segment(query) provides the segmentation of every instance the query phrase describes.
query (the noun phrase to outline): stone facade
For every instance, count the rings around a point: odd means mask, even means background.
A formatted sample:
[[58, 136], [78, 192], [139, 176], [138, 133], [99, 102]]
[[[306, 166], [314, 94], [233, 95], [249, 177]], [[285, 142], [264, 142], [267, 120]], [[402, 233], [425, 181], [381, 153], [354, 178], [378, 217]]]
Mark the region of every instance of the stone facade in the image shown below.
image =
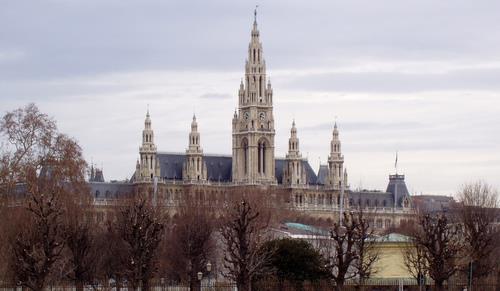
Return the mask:
[[160, 174], [160, 165], [157, 159], [157, 148], [154, 142], [154, 133], [151, 124], [151, 120], [149, 112], [149, 108], [146, 115], [144, 131], [142, 133], [142, 145], [139, 149], [140, 160], [137, 161], [136, 167], [136, 171], [134, 176], [136, 182], [149, 182], [153, 181], [155, 177], [159, 178]]
[[158, 152], [155, 144], [149, 109], [146, 115], [145, 125], [135, 173], [127, 183], [117, 183], [91, 182], [91, 187], [97, 204], [108, 205], [123, 195], [130, 194], [146, 193], [153, 199], [156, 205], [175, 208], [184, 199], [188, 198], [202, 201], [208, 206], [220, 207], [235, 193], [249, 192], [262, 194], [273, 207], [285, 210], [291, 210], [300, 215], [307, 215], [322, 220], [337, 220], [340, 212], [361, 207], [369, 212], [374, 226], [383, 229], [396, 225], [401, 221], [411, 219], [412, 211], [408, 192], [404, 183], [404, 175], [392, 175], [386, 192], [353, 191], [349, 188], [347, 174], [345, 170], [338, 125], [334, 124], [327, 165], [320, 165], [319, 173], [314, 172], [308, 162], [300, 153], [297, 127], [294, 120], [291, 128], [286, 159], [275, 159], [275, 130], [273, 110], [273, 90], [266, 74], [266, 67], [256, 19], [253, 24], [245, 68], [245, 76], [240, 85], [238, 95], [238, 107], [232, 120], [232, 156], [203, 154], [197, 119], [193, 116], [189, 138], [188, 147], [184, 153], [172, 153]]
[[232, 171], [232, 179], [234, 183], [249, 184], [262, 183], [271, 184], [276, 183], [275, 174], [274, 149], [275, 149], [274, 142], [275, 135], [273, 111], [273, 93], [270, 81], [266, 81], [266, 66], [263, 53], [262, 45], [259, 38], [259, 31], [255, 19], [251, 33], [251, 40], [248, 47], [248, 55], [245, 66], [245, 78], [241, 82], [238, 95], [238, 110], [235, 112], [232, 123], [232, 134], [233, 138], [232, 143], [233, 152]]
[[191, 125], [191, 131], [189, 135], [189, 145], [186, 151], [186, 159], [183, 168], [183, 180], [187, 182], [197, 182], [202, 183], [207, 181], [207, 170], [206, 165], [203, 159], [203, 151], [200, 145], [200, 134], [198, 131], [198, 127], [195, 115], [193, 118]]

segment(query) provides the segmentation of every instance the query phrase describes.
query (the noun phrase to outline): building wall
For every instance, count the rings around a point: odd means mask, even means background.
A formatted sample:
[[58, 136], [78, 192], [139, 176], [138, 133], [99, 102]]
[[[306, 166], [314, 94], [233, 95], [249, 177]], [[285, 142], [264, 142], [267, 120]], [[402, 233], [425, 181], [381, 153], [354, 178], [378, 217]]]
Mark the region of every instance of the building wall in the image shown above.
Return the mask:
[[411, 278], [412, 276], [408, 271], [404, 264], [404, 252], [408, 247], [408, 243], [402, 242], [381, 242], [376, 245], [375, 249], [379, 252], [379, 260], [374, 264], [374, 268], [376, 272], [373, 276], [373, 278]]

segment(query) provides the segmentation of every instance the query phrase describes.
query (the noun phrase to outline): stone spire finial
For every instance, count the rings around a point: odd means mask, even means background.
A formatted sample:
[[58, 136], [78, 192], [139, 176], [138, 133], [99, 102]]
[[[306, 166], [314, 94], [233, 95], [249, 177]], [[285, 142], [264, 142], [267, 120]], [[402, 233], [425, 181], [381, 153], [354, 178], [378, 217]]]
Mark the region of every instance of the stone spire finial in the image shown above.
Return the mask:
[[139, 149], [140, 159], [140, 163], [139, 170], [136, 175], [137, 181], [144, 182], [148, 182], [152, 181], [154, 177], [159, 177], [159, 169], [154, 169], [157, 165], [156, 149], [156, 145], [154, 143], [154, 132], [151, 125], [151, 121], [149, 109], [149, 105], [148, 103], [146, 116], [145, 121], [145, 126], [142, 132], [142, 145]]
[[291, 137], [294, 138], [296, 137], [297, 131], [295, 121], [295, 119], [293, 119], [291, 131]]
[[197, 115], [193, 114], [192, 122], [191, 124], [191, 128], [192, 132], [196, 132], [197, 130], [197, 123], [196, 116]]
[[257, 4], [254, 10], [254, 23], [257, 23], [257, 19], [256, 21], [257, 17], [257, 10], [258, 6]]
[[257, 26], [257, 11], [258, 5], [256, 5], [256, 7], [254, 11], [254, 20], [252, 34], [253, 37], [258, 37], [259, 35], [259, 34]]

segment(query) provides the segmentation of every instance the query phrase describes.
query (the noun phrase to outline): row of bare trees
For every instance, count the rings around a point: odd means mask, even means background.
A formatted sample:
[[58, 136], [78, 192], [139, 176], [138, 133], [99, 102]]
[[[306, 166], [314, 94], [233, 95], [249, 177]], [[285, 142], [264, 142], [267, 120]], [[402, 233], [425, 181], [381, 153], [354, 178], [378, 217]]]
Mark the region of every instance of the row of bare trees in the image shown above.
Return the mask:
[[[217, 273], [236, 283], [239, 290], [250, 291], [254, 280], [267, 272], [273, 250], [262, 251], [262, 244], [273, 238], [269, 231], [269, 225], [276, 212], [254, 193], [236, 193], [221, 207], [213, 209], [200, 205], [199, 201], [187, 199], [183, 205], [170, 212], [161, 207], [154, 207], [146, 197], [138, 194], [123, 198], [119, 206], [107, 208], [94, 207], [85, 180], [86, 165], [77, 142], [58, 131], [54, 121], [31, 104], [25, 107], [6, 114], [0, 122], [0, 133], [2, 137], [0, 164], [0, 259], [1, 282], [27, 287], [32, 290], [41, 290], [49, 284], [73, 283], [80, 291], [87, 285], [102, 285], [115, 284], [118, 289], [124, 284], [135, 289], [148, 290], [152, 280], [162, 278], [173, 282], [189, 284], [192, 290], [199, 288], [198, 272], [205, 270], [208, 262], [213, 264]], [[406, 231], [411, 237], [414, 248], [405, 255], [408, 268], [419, 278], [430, 276], [439, 288], [454, 274], [472, 271], [471, 280], [481, 280], [499, 266], [493, 255], [498, 249], [498, 232], [493, 226], [498, 217], [496, 192], [489, 186], [479, 183], [463, 188], [459, 207], [451, 213], [421, 214], [416, 226]], [[341, 219], [330, 227], [328, 239], [323, 239], [319, 247], [325, 259], [325, 264], [339, 291], [348, 279], [359, 278], [360, 285], [375, 272], [374, 265], [379, 256], [375, 246], [373, 228], [362, 209], [343, 213]], [[97, 223], [96, 213], [106, 211], [107, 221]]]
[[407, 249], [404, 254], [406, 267], [409, 271], [421, 284], [427, 276], [433, 279], [438, 290], [443, 290], [446, 281], [452, 278], [461, 279], [465, 278], [469, 285], [484, 283], [486, 279], [491, 279], [500, 276], [500, 266], [498, 258], [500, 254], [500, 213], [498, 207], [498, 195], [497, 191], [484, 182], [477, 182], [463, 186], [458, 196], [459, 203], [447, 211], [428, 212], [422, 211], [418, 216], [418, 223], [405, 231], [411, 238], [412, 247]]
[[[225, 253], [220, 264], [221, 273], [233, 280], [244, 290], [250, 287], [250, 282], [259, 269], [260, 260], [257, 254], [268, 221], [253, 203], [243, 196], [227, 202], [225, 208], [213, 211], [189, 201], [171, 213], [160, 207], [153, 207], [147, 199], [139, 194], [123, 198], [119, 206], [103, 209], [94, 207], [85, 180], [86, 164], [82, 156], [82, 152], [76, 141], [58, 132], [55, 121], [39, 111], [33, 103], [5, 114], [0, 122], [1, 147], [0, 172], [0, 267], [2, 283], [22, 286], [34, 290], [41, 290], [49, 284], [72, 284], [82, 291], [85, 285], [106, 284], [111, 282], [118, 287], [125, 282], [134, 289], [148, 290], [150, 281], [155, 278], [166, 278], [172, 281], [189, 283], [193, 289], [200, 285], [196, 274], [205, 268], [208, 261], [218, 262], [214, 259], [216, 250]], [[97, 223], [96, 213], [106, 211], [107, 221]]]

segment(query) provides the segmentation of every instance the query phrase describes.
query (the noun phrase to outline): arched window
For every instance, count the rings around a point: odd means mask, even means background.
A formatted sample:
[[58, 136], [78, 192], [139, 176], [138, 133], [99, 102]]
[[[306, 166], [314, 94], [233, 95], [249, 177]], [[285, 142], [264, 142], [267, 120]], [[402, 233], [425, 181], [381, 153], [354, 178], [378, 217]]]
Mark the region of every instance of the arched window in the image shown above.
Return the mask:
[[243, 152], [243, 156], [244, 164], [243, 162], [244, 169], [244, 173], [247, 174], [248, 166], [248, 144], [246, 140], [243, 140], [242, 144]]
[[263, 141], [259, 141], [258, 146], [258, 172], [261, 174], [265, 174], [266, 170], [266, 152], [267, 148], [265, 140], [261, 140]]

